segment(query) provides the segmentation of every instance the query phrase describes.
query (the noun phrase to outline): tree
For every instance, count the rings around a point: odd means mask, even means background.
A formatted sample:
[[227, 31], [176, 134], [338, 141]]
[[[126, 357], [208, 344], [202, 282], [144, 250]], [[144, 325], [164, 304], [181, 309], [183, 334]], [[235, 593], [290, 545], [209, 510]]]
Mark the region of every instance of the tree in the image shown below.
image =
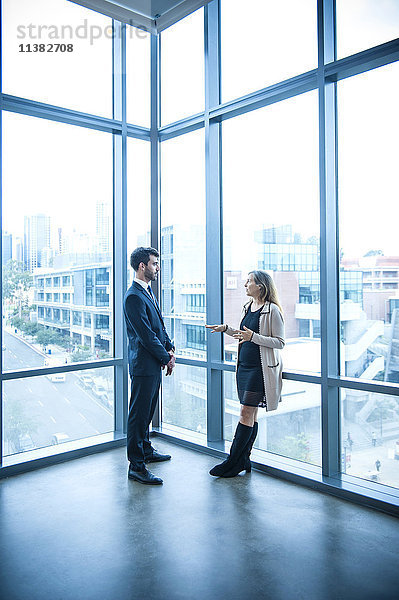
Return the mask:
[[71, 348], [73, 344], [72, 340], [69, 335], [58, 334], [58, 336], [57, 345], [63, 348], [68, 350], [71, 349]]
[[299, 460], [309, 462], [310, 460], [309, 441], [304, 433], [300, 433], [295, 436], [286, 436], [277, 443], [273, 444], [271, 450], [273, 452], [280, 455]]
[[16, 260], [10, 259], [3, 268], [3, 297], [7, 299], [13, 299], [30, 289], [33, 283], [31, 274], [24, 270], [24, 266], [23, 263]]
[[56, 333], [48, 329], [40, 329], [37, 333], [36, 335], [36, 339], [38, 343], [44, 346], [46, 346], [50, 344], [56, 344], [58, 340], [58, 337]]
[[307, 243], [317, 245], [319, 244], [319, 238], [317, 236], [313, 235], [308, 238], [307, 239]]
[[78, 346], [76, 350], [72, 353], [72, 361], [75, 362], [84, 362], [88, 360], [91, 356], [91, 352], [89, 348], [86, 346]]
[[377, 256], [383, 256], [384, 254], [384, 252], [382, 250], [378, 249], [372, 249], [374, 250], [369, 250], [365, 255], [364, 253], [364, 257]]
[[371, 414], [367, 420], [369, 422], [374, 423], [375, 427], [379, 426], [378, 427], [380, 431], [380, 437], [383, 438], [383, 422], [389, 421], [393, 421], [395, 417], [395, 412], [397, 415], [399, 408], [399, 404], [397, 399], [390, 398], [381, 396], [377, 399], [375, 407]]
[[294, 233], [293, 240], [295, 244], [301, 244], [302, 242], [302, 238], [301, 234], [297, 233]]
[[18, 329], [23, 330], [23, 329], [25, 322], [23, 319], [18, 316], [14, 316], [11, 320], [11, 322], [12, 326]]
[[28, 321], [29, 322], [24, 322], [24, 326], [22, 328], [25, 333], [29, 335], [33, 336], [37, 334], [39, 330], [39, 326], [36, 322], [32, 322]]
[[37, 431], [37, 424], [34, 419], [28, 416], [26, 410], [26, 405], [23, 399], [9, 399], [4, 401], [4, 436], [5, 440], [10, 446], [13, 452], [20, 452], [21, 450], [20, 443], [21, 437], [28, 434], [28, 436]]

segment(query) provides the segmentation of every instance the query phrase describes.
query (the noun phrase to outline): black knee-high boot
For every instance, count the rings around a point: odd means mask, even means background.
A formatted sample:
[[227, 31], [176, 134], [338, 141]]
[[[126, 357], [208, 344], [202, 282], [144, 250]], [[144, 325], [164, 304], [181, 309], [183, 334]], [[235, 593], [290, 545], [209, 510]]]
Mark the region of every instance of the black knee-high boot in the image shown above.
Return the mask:
[[245, 468], [246, 472], [250, 472], [252, 467], [251, 465], [250, 456], [252, 449], [254, 443], [257, 436], [258, 430], [258, 423], [259, 422], [255, 421], [252, 430], [251, 436], [244, 452], [245, 460], [243, 468], [237, 472], [237, 468], [241, 468], [241, 462], [237, 466], [233, 466], [230, 470], [226, 472], [220, 476], [227, 478], [234, 477], [240, 473]]
[[233, 469], [239, 469], [237, 473], [245, 469], [245, 464], [247, 460], [246, 452], [245, 452], [253, 431], [253, 427], [245, 425], [239, 422], [237, 426], [234, 439], [230, 449], [229, 457], [222, 463], [214, 467], [210, 470], [210, 474], [214, 476], [222, 476]]
[[248, 462], [249, 460], [249, 470], [251, 470], [250, 460], [250, 455], [255, 441], [258, 433], [258, 423], [256, 420], [254, 423], [252, 434], [246, 450], [247, 460]]

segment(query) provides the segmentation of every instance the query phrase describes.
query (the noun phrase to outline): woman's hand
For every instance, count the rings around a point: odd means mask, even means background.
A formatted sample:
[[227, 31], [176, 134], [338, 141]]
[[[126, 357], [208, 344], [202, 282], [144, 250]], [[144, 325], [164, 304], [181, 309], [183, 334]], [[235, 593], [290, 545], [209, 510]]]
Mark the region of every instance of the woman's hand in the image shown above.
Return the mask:
[[240, 344], [247, 341], [251, 341], [254, 332], [246, 327], [244, 325], [244, 330], [239, 330], [232, 336], [235, 338], [239, 340], [239, 344]]
[[206, 328], [211, 329], [211, 333], [218, 332], [224, 332], [226, 328], [226, 326], [225, 324], [222, 324], [218, 325], [205, 325]]

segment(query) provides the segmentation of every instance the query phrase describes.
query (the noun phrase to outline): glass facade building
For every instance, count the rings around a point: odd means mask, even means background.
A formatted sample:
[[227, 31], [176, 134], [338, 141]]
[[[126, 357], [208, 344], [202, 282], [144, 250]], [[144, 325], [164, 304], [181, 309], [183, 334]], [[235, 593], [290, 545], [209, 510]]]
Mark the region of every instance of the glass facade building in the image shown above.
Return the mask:
[[[240, 0], [213, 0], [156, 36], [64, 0], [36, 0], [30, 3], [2, 0], [2, 257], [1, 474], [6, 475], [63, 458], [124, 443], [129, 389], [126, 340], [122, 309], [123, 297], [132, 277], [128, 256], [138, 244], [160, 248], [161, 274], [157, 292], [169, 334], [176, 344], [177, 365], [172, 377], [163, 380], [160, 404], [152, 425], [157, 434], [222, 453], [231, 439], [239, 414], [234, 375], [237, 346], [232, 339], [206, 333], [205, 323], [227, 323], [237, 327], [248, 272], [257, 268], [270, 271], [279, 292], [286, 323], [283, 400], [277, 412], [261, 414], [254, 458], [258, 469], [392, 511], [399, 503], [399, 251], [395, 221], [398, 119], [396, 104], [399, 68], [399, 13], [393, 2], [384, 4], [385, 13], [371, 30], [361, 18], [354, 22], [345, 0], [310, 0], [269, 3], [250, 0], [244, 10], [261, 11], [263, 32], [257, 32], [245, 21]], [[18, 52], [17, 24], [64, 20], [77, 28], [84, 20], [106, 33], [97, 40], [73, 39], [73, 50], [57, 57], [45, 52]]]

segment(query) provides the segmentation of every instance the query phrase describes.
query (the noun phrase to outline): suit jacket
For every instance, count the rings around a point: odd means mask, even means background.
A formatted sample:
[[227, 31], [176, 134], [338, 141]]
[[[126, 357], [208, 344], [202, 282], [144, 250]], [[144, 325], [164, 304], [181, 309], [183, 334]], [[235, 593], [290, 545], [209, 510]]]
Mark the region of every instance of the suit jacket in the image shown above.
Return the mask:
[[129, 342], [128, 353], [129, 371], [131, 375], [149, 376], [159, 374], [161, 366], [166, 365], [170, 359], [169, 350], [175, 349], [166, 331], [160, 310], [155, 305], [148, 292], [139, 284], [134, 281], [124, 296], [124, 312]]

